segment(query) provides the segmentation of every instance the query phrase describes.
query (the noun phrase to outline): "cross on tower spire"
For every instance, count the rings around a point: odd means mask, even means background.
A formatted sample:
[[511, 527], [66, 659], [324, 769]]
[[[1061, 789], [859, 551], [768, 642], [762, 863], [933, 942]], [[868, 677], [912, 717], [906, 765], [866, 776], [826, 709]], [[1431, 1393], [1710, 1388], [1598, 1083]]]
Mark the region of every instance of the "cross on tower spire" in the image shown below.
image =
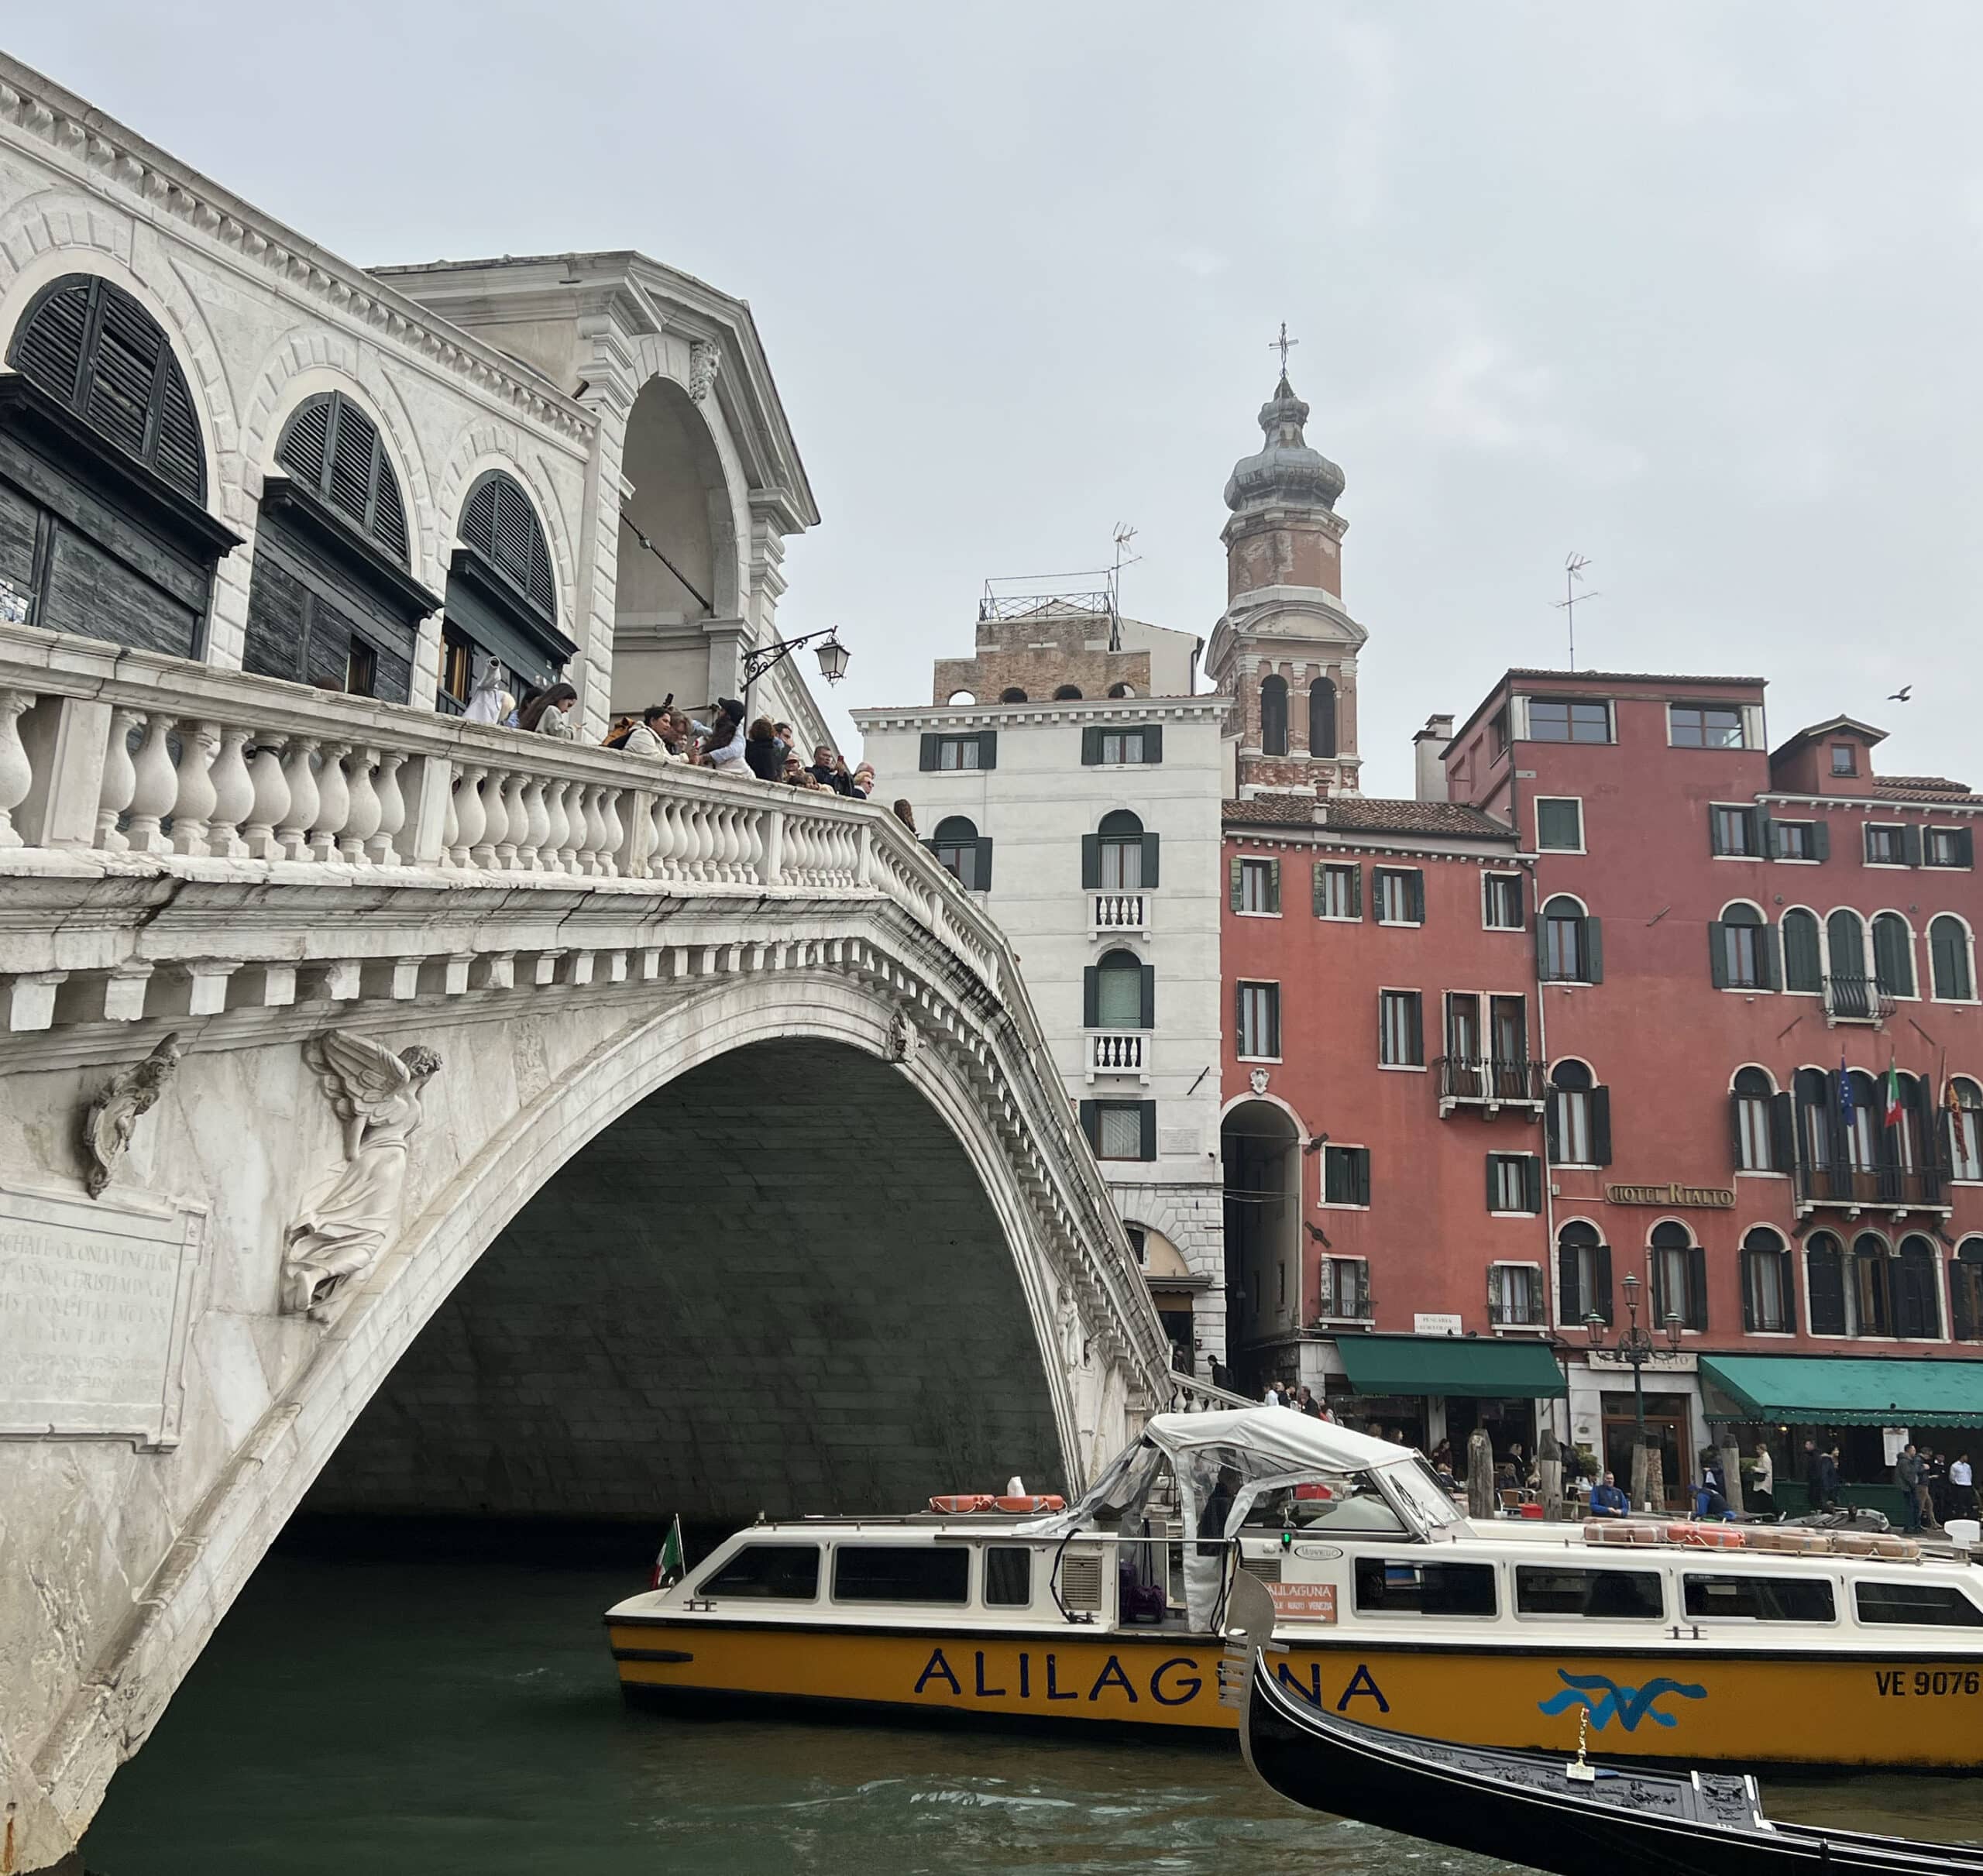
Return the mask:
[[1301, 342], [1297, 339], [1289, 338], [1286, 321], [1283, 321], [1280, 325], [1277, 338], [1270, 343], [1270, 349], [1277, 349], [1280, 352], [1282, 377], [1285, 380], [1287, 367], [1287, 356], [1290, 349]]

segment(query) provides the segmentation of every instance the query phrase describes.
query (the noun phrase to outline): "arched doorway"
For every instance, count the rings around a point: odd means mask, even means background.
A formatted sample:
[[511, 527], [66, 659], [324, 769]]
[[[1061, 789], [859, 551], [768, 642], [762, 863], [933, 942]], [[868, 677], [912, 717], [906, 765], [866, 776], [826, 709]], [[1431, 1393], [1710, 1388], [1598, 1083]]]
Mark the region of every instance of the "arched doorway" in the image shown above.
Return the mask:
[[1291, 1348], [1299, 1331], [1302, 1283], [1300, 1132], [1290, 1112], [1274, 1101], [1242, 1101], [1227, 1112], [1222, 1125], [1229, 1362], [1235, 1386], [1242, 1392], [1257, 1393], [1285, 1348]]

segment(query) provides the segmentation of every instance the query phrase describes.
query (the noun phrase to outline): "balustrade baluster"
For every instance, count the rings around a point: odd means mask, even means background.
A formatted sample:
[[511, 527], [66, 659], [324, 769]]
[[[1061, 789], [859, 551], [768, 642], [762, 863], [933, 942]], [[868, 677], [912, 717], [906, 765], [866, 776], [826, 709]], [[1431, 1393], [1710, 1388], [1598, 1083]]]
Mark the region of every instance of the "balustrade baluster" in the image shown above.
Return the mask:
[[521, 795], [524, 824], [521, 839], [518, 844], [518, 864], [520, 869], [531, 871], [548, 870], [541, 856], [549, 830], [549, 818], [544, 799], [545, 778], [534, 775], [526, 779]]
[[253, 804], [242, 833], [248, 857], [270, 862], [282, 857], [283, 850], [277, 831], [286, 818], [290, 804], [290, 789], [282, 764], [280, 740], [258, 742], [249, 761], [249, 776], [253, 786]]
[[349, 807], [337, 845], [339, 856], [350, 864], [371, 864], [368, 845], [378, 830], [381, 809], [371, 775], [379, 758], [376, 748], [355, 747], [349, 759]]
[[444, 868], [452, 868], [461, 864], [455, 856], [460, 849], [461, 824], [457, 799], [461, 785], [461, 773], [457, 768], [449, 778], [443, 817], [439, 864]]
[[581, 871], [589, 877], [601, 872], [602, 851], [607, 838], [600, 799], [604, 791], [600, 785], [587, 785], [583, 795], [585, 832], [579, 855]]
[[525, 772], [519, 769], [509, 771], [503, 778], [500, 802], [506, 822], [503, 838], [494, 842], [497, 864], [504, 871], [517, 869], [519, 850], [528, 833], [528, 814], [522, 799], [529, 779]]
[[672, 882], [682, 878], [682, 858], [687, 840], [683, 805], [679, 795], [664, 794], [657, 798], [655, 808], [655, 839], [649, 858], [650, 876]]
[[540, 847], [540, 857], [547, 869], [562, 873], [571, 870], [564, 852], [570, 837], [571, 825], [566, 799], [572, 785], [568, 778], [553, 778], [548, 782], [542, 793], [547, 823]]
[[145, 722], [143, 713], [127, 706], [113, 706], [98, 804], [95, 846], [101, 851], [125, 851], [129, 840], [116, 824], [130, 805], [136, 789], [136, 773], [129, 747], [131, 737]]
[[560, 870], [570, 875], [582, 873], [582, 854], [586, 837], [586, 825], [583, 809], [585, 784], [571, 780], [565, 789], [564, 803], [568, 824], [566, 834], [560, 849]]
[[308, 834], [318, 816], [319, 791], [314, 760], [318, 746], [314, 738], [298, 735], [287, 739], [282, 770], [288, 788], [289, 800], [277, 833], [284, 858], [301, 861], [308, 857]]
[[19, 733], [18, 720], [36, 701], [31, 694], [15, 690], [0, 690], [0, 848], [23, 845], [22, 837], [12, 825], [12, 813], [26, 797], [33, 785], [33, 768]]
[[698, 883], [707, 882], [713, 876], [711, 870], [712, 857], [716, 847], [710, 805], [699, 799], [692, 806], [691, 817], [693, 844], [689, 861], [689, 877]]
[[170, 844], [161, 833], [161, 820], [170, 813], [177, 794], [178, 780], [167, 743], [174, 720], [168, 713], [152, 715], [147, 723], [145, 737], [135, 759], [136, 781], [130, 805], [127, 840], [130, 850], [160, 855], [170, 851]]
[[222, 727], [219, 730], [220, 747], [211, 771], [216, 797], [210, 817], [208, 838], [208, 852], [230, 859], [245, 856], [249, 850], [239, 832], [241, 823], [253, 814], [256, 795], [243, 752], [251, 732], [245, 727]]
[[177, 785], [172, 813], [171, 851], [191, 857], [204, 857], [208, 853], [208, 830], [217, 796], [210, 772], [218, 750], [218, 730], [213, 723], [188, 720], [180, 723], [180, 755], [176, 773]]
[[450, 850], [456, 866], [482, 866], [493, 863], [493, 855], [484, 852], [488, 816], [480, 789], [489, 771], [479, 764], [465, 768], [459, 776], [454, 795], [458, 835]]
[[407, 809], [397, 773], [407, 758], [401, 752], [387, 750], [379, 752], [376, 791], [380, 809], [377, 826], [368, 841], [369, 851], [375, 864], [385, 867], [400, 864], [396, 842], [404, 826]]
[[597, 858], [597, 871], [607, 877], [616, 877], [620, 872], [619, 857], [626, 840], [626, 829], [621, 816], [620, 803], [624, 791], [617, 786], [603, 786], [600, 791], [602, 840]]
[[737, 810], [733, 806], [719, 804], [713, 813], [717, 843], [715, 857], [715, 876], [720, 883], [735, 883], [738, 877]]
[[343, 741], [333, 741], [323, 744], [317, 775], [318, 802], [317, 814], [308, 833], [308, 855], [321, 864], [337, 858], [337, 840], [349, 815], [350, 790], [343, 760], [352, 746]]
[[500, 850], [509, 823], [507, 808], [503, 795], [507, 773], [491, 764], [480, 788], [480, 802], [485, 820], [485, 830], [473, 850], [476, 864], [486, 870], [497, 870], [501, 865]]

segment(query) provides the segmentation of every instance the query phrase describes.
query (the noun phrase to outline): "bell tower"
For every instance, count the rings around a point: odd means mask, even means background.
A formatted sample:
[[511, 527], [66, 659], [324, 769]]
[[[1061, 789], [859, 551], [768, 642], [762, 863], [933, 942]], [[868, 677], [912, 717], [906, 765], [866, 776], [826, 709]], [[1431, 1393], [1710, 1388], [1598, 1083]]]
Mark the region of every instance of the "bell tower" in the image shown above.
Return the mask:
[[1236, 464], [1223, 493], [1230, 515], [1222, 534], [1228, 561], [1229, 603], [1209, 641], [1205, 668], [1220, 690], [1235, 699], [1236, 773], [1239, 797], [1276, 792], [1321, 796], [1358, 793], [1356, 657], [1367, 634], [1342, 606], [1340, 545], [1348, 524], [1334, 511], [1345, 483], [1341, 468], [1307, 444], [1304, 431], [1311, 409], [1292, 390], [1287, 369], [1284, 329], [1282, 371], [1273, 396], [1258, 414], [1264, 445]]

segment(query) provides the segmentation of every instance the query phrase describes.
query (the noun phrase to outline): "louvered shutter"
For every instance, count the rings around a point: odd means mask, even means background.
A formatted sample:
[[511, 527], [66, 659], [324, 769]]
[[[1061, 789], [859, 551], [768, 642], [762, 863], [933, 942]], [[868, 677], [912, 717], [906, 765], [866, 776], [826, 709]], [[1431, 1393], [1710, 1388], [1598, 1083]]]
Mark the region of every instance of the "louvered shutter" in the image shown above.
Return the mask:
[[1422, 1064], [1425, 1058], [1423, 1034], [1423, 1016], [1422, 1000], [1417, 993], [1411, 993], [1407, 998], [1406, 1005], [1409, 1023], [1409, 1061], [1414, 1065]]
[[297, 411], [285, 428], [276, 451], [278, 462], [298, 479], [312, 488], [321, 489], [325, 476], [332, 398], [327, 395], [311, 400]]
[[376, 433], [367, 418], [346, 400], [339, 399], [334, 406], [331, 426], [328, 475], [325, 492], [332, 504], [363, 529], [367, 528], [374, 501], [373, 472], [376, 453]]
[[1830, 832], [1828, 823], [1823, 819], [1816, 819], [1811, 823], [1810, 849], [1813, 857], [1820, 861], [1828, 859], [1830, 854]]
[[534, 608], [549, 620], [556, 619], [555, 594], [548, 548], [531, 504], [520, 484], [501, 471], [490, 471], [478, 483], [464, 509], [460, 528], [462, 539], [479, 552], [519, 590]]
[[978, 734], [979, 751], [979, 766], [981, 770], [992, 770], [997, 767], [998, 731], [985, 730]]
[[1922, 832], [1918, 824], [1902, 824], [1901, 830], [1901, 843], [1904, 864], [1917, 868], [1922, 863]]
[[1268, 861], [1268, 901], [1266, 910], [1277, 915], [1280, 910], [1280, 861], [1277, 857]]
[[1611, 1325], [1614, 1319], [1612, 1293], [1612, 1248], [1607, 1243], [1600, 1243], [1596, 1255], [1597, 1294], [1593, 1304], [1606, 1326]]
[[940, 737], [935, 733], [923, 733], [920, 738], [919, 769], [923, 771], [935, 771], [939, 767]]
[[1490, 1153], [1485, 1158], [1486, 1208], [1491, 1214], [1500, 1209], [1498, 1173], [1500, 1156]]
[[1414, 869], [1407, 874], [1407, 916], [1414, 923], [1423, 923], [1425, 918], [1425, 897], [1423, 871]]
[[1102, 731], [1100, 727], [1084, 727], [1081, 732], [1081, 762], [1085, 766], [1098, 765], [1102, 761]]
[[1139, 1002], [1140, 1026], [1146, 1030], [1154, 1028], [1155, 971], [1153, 965], [1145, 964], [1140, 967]]
[[1686, 1326], [1696, 1331], [1706, 1331], [1709, 1325], [1706, 1254], [1704, 1247], [1698, 1243], [1689, 1245], [1687, 1253], [1689, 1275], [1689, 1307]]
[[1777, 927], [1766, 924], [1760, 929], [1758, 936], [1758, 959], [1761, 988], [1774, 991], [1782, 988], [1783, 970], [1780, 933]]
[[1547, 920], [1539, 908], [1534, 919], [1535, 961], [1538, 980], [1543, 981], [1553, 981], [1548, 967]]
[[1588, 1306], [1579, 1294], [1577, 1246], [1566, 1239], [1559, 1239], [1558, 1308], [1560, 1318], [1566, 1325], [1580, 1323]]
[[1362, 916], [1362, 891], [1363, 869], [1359, 863], [1347, 868], [1347, 914], [1349, 918], [1360, 919]]
[[127, 452], [142, 459], [146, 453], [153, 391], [163, 335], [139, 304], [119, 291], [101, 295], [94, 357], [91, 359], [83, 415], [93, 428]]
[[1095, 966], [1087, 966], [1083, 970], [1083, 1023], [1084, 1029], [1093, 1029], [1099, 1027], [1099, 968]]
[[1595, 916], [1586, 916], [1583, 922], [1586, 981], [1595, 985], [1603, 981], [1603, 967], [1601, 921]]
[[1728, 981], [1724, 937], [1727, 928], [1723, 921], [1709, 921], [1706, 928], [1710, 947], [1710, 984], [1717, 989], [1727, 988]]
[[1954, 850], [1954, 864], [1961, 868], [1973, 868], [1974, 834], [1972, 828], [1963, 827], [1951, 831]]
[[1759, 834], [1758, 850], [1766, 857], [1773, 860], [1780, 857], [1781, 844], [1778, 824], [1770, 816], [1766, 809], [1758, 808], [1756, 811]]
[[1082, 1100], [1077, 1105], [1080, 1128], [1092, 1150], [1098, 1149], [1098, 1104], [1093, 1100]]
[[983, 891], [988, 890], [992, 884], [993, 839], [989, 837], [981, 837], [976, 841], [977, 858], [977, 871], [974, 889]]
[[[1081, 839], [1081, 885], [1084, 891], [1096, 891], [1101, 888], [1100, 839], [1097, 833], [1084, 834]], [[926, 761], [923, 767], [927, 768], [932, 764]], [[926, 744], [934, 740], [926, 737]]]
[[1739, 1253], [1738, 1259], [1743, 1307], [1743, 1325], [1745, 1332], [1754, 1333], [1759, 1327], [1755, 1305], [1756, 1280], [1753, 1261], [1760, 1253], [1745, 1246]]
[[1236, 912], [1242, 908], [1242, 862], [1239, 857], [1235, 857], [1229, 861], [1229, 909]]
[[1370, 1295], [1369, 1264], [1366, 1259], [1355, 1263], [1356, 1315], [1359, 1319], [1369, 1320], [1373, 1314]]
[[186, 382], [174, 365], [165, 373], [157, 429], [155, 461], [159, 473], [167, 482], [198, 499], [204, 499], [204, 462], [198, 419]]
[[1769, 1100], [1769, 1128], [1772, 1170], [1789, 1174], [1793, 1169], [1796, 1159], [1796, 1137], [1794, 1098], [1789, 1092], [1775, 1094]]
[[1979, 1328], [1975, 1318], [1973, 1268], [1958, 1259], [1951, 1261], [1949, 1267], [1951, 1306], [1951, 1328], [1953, 1338], [1958, 1342], [1977, 1339]]
[[1846, 1321], [1843, 1270], [1840, 1253], [1834, 1244], [1810, 1246], [1806, 1252], [1806, 1273], [1812, 1334], [1841, 1335], [1845, 1332]]
[[1539, 1215], [1542, 1209], [1541, 1165], [1534, 1155], [1524, 1155], [1522, 1160], [1523, 1192], [1526, 1211]]
[[1352, 1149], [1352, 1163], [1355, 1179], [1356, 1204], [1366, 1208], [1371, 1204], [1371, 1152], [1366, 1146]]
[[1311, 908], [1315, 916], [1320, 918], [1325, 916], [1327, 874], [1325, 863], [1317, 862], [1311, 866]]
[[1156, 1105], [1153, 1100], [1139, 1103], [1139, 1157], [1145, 1161], [1154, 1161], [1157, 1156], [1156, 1126]]
[[1710, 854], [1713, 856], [1722, 856], [1727, 850], [1721, 840], [1720, 811], [1716, 806], [1710, 805], [1706, 809], [1709, 823]]
[[1146, 764], [1160, 764], [1163, 760], [1163, 728], [1161, 725], [1149, 725], [1143, 729], [1143, 760]]
[[1610, 1090], [1600, 1085], [1590, 1091], [1590, 1114], [1593, 1163], [1603, 1167], [1612, 1163], [1613, 1151]]
[[1548, 1091], [1545, 1099], [1545, 1141], [1548, 1156], [1552, 1163], [1560, 1163], [1562, 1158], [1560, 1108], [1560, 1094], [1553, 1089]]
[[1729, 1098], [1731, 1166], [1737, 1171], [1744, 1170], [1744, 1139], [1743, 1136], [1744, 1098], [1739, 1092], [1732, 1092]]
[[59, 286], [41, 300], [23, 324], [12, 347], [10, 361], [15, 369], [66, 406], [73, 407], [79, 395], [92, 289], [87, 279]]
[[1155, 888], [1159, 885], [1159, 854], [1160, 837], [1156, 833], [1146, 833], [1142, 837], [1142, 887]]

